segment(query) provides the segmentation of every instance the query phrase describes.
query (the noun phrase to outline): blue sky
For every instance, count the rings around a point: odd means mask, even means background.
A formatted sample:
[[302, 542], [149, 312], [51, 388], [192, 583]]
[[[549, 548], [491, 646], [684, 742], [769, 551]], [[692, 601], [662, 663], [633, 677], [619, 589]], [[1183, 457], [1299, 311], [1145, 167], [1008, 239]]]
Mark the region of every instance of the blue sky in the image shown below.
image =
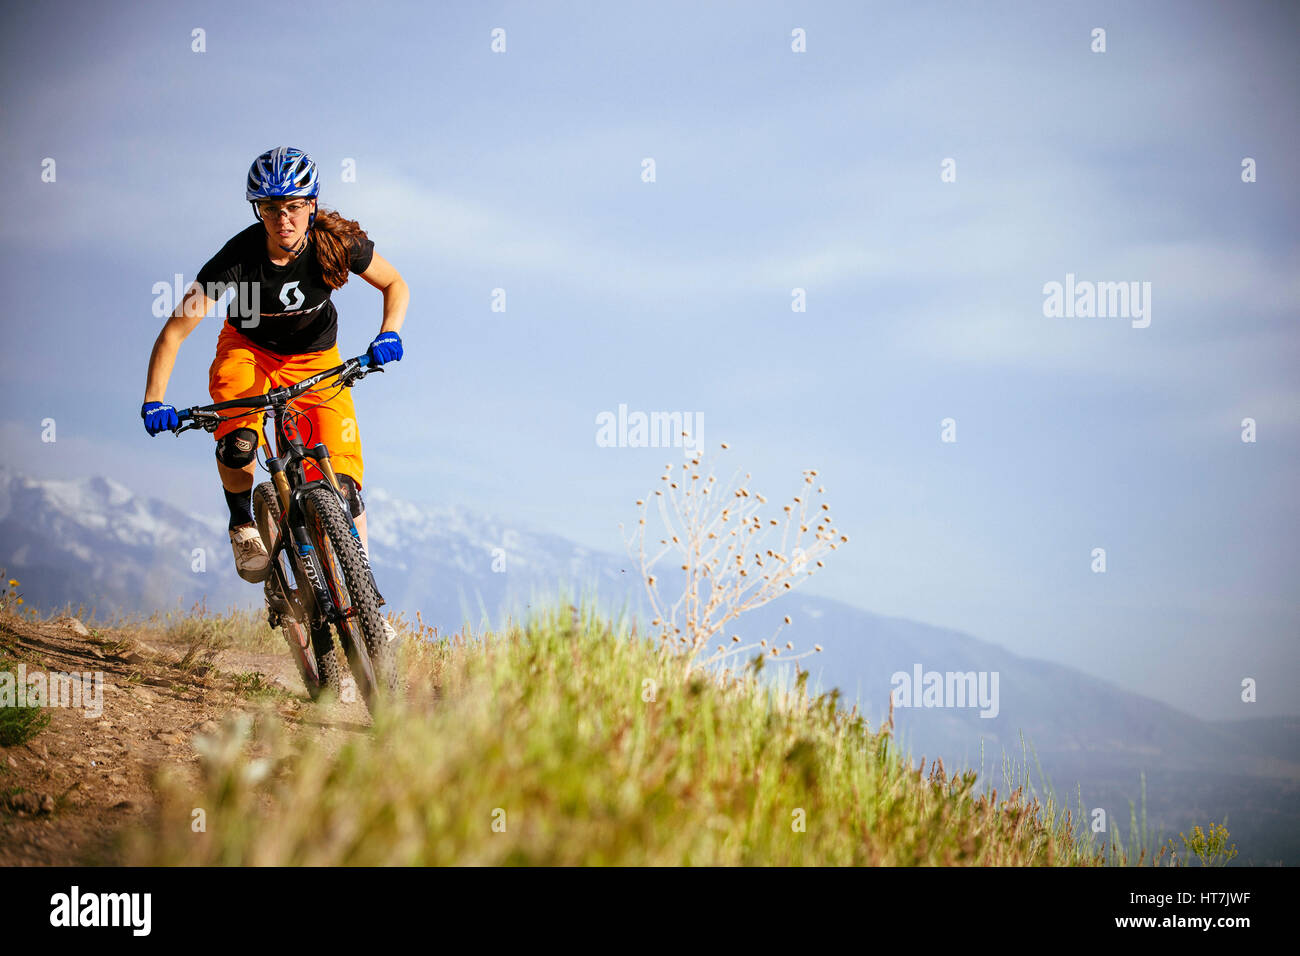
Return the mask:
[[[677, 450], [596, 447], [596, 415], [618, 408], [700, 412], [707, 447], [723, 442], [773, 499], [795, 491], [801, 468], [819, 468], [841, 529], [853, 536], [808, 588], [871, 610], [961, 629], [1025, 654], [1062, 661], [1208, 718], [1300, 713], [1297, 509], [1300, 369], [1295, 35], [1300, 17], [1291, 4], [611, 4], [334, 4], [269, 18], [265, 4], [30, 5], [7, 13], [2, 39], [5, 332], [0, 457], [39, 477], [104, 472], [179, 505], [216, 512], [222, 506], [207, 436], [147, 439], [137, 418], [156, 320], [153, 285], [193, 273], [251, 218], [242, 183], [252, 157], [275, 144], [305, 147], [324, 169], [322, 201], [359, 221], [412, 287], [402, 364], [356, 389], [370, 484], [417, 501], [461, 504], [619, 552], [619, 527]], [[1126, 318], [1045, 318], [1042, 287], [1070, 273], [1083, 280], [1151, 282], [1151, 326], [1136, 330]], [[184, 345], [167, 396], [177, 406], [202, 403], [219, 322], [206, 319]], [[335, 295], [344, 354], [361, 353], [379, 327], [379, 295], [358, 279]], [[1259, 703], [1238, 702], [1240, 678], [1259, 679]], [[1107, 548], [1108, 573], [1090, 572], [1092, 548]], [[1240, 420], [1257, 419], [1258, 442], [1240, 441]], [[940, 420], [957, 420], [957, 442], [940, 442]], [[1092, 28], [1106, 28], [1107, 52], [1090, 52]], [[1258, 182], [1241, 182], [1242, 157], [1256, 159]], [[790, 51], [793, 28], [807, 30], [807, 53]], [[793, 288], [806, 288], [807, 312], [790, 311]], [[506, 289], [507, 312], [490, 311], [492, 289]], [[56, 419], [58, 441], [39, 441], [45, 417]], [[56, 159], [57, 182], [40, 181], [43, 158]], [[206, 53], [191, 52], [193, 28], [206, 30]], [[506, 30], [506, 53], [489, 49], [495, 27]], [[656, 160], [656, 182], [641, 181], [644, 157]], [[944, 159], [956, 160], [956, 182], [940, 181]], [[341, 182], [343, 160], [355, 160], [356, 183]]]

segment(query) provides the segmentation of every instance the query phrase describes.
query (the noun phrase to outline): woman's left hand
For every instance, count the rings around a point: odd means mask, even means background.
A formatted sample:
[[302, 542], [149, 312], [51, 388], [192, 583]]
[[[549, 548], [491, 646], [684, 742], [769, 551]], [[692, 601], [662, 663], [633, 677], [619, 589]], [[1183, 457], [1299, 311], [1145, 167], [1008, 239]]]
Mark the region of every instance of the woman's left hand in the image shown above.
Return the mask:
[[403, 347], [399, 334], [391, 331], [382, 333], [376, 337], [369, 347], [368, 352], [374, 364], [381, 365], [387, 362], [400, 360], [403, 355]]

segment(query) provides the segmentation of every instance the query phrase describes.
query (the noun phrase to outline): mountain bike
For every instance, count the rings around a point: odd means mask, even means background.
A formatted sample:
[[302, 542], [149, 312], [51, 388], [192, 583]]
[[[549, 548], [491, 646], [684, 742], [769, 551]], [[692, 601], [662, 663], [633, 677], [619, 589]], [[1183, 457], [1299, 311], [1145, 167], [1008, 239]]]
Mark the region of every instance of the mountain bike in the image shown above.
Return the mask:
[[[281, 628], [312, 701], [327, 690], [341, 694], [341, 667], [330, 627], [335, 629], [358, 688], [372, 714], [397, 690], [396, 648], [379, 610], [384, 603], [324, 443], [306, 447], [295, 422], [302, 415], [292, 404], [306, 394], [353, 386], [361, 377], [384, 369], [364, 354], [289, 386], [274, 388], [264, 394], [181, 410], [176, 434], [198, 427], [213, 433], [223, 421], [246, 416], [220, 414], [227, 410], [264, 410], [263, 429], [266, 442], [260, 463], [271, 477], [254, 488], [252, 496], [254, 518], [270, 558], [264, 581], [269, 625]], [[312, 465], [324, 478], [307, 480], [307, 466]]]

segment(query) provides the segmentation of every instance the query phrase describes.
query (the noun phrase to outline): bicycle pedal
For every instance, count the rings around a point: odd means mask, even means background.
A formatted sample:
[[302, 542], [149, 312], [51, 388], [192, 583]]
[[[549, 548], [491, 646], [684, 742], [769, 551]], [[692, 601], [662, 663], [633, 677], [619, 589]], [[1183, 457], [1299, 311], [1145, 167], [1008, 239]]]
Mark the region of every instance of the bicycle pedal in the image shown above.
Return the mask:
[[[264, 588], [264, 595], [268, 610], [268, 617], [274, 615], [278, 618], [292, 615], [292, 607], [279, 591], [278, 587], [273, 588], [269, 581]], [[278, 627], [278, 622], [272, 625]]]

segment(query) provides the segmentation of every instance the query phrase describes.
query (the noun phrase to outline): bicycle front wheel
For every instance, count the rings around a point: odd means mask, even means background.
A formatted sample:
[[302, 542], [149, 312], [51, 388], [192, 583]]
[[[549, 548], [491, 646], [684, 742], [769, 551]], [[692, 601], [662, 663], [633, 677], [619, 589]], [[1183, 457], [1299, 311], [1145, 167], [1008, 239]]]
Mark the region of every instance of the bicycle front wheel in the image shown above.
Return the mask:
[[338, 497], [327, 488], [319, 487], [309, 491], [302, 499], [305, 521], [324, 573], [326, 587], [340, 615], [336, 627], [359, 690], [373, 716], [385, 699], [394, 696], [397, 690], [396, 649], [389, 640], [379, 608], [379, 598], [374, 588], [358, 539]]
[[[312, 628], [298, 603], [282, 593], [278, 577], [273, 568], [266, 585], [269, 593], [273, 588], [282, 606], [276, 613], [286, 642], [311, 700], [316, 701], [327, 690], [338, 696], [340, 692], [340, 663], [333, 637], [327, 625]], [[277, 493], [271, 482], [263, 482], [255, 487], [252, 497], [254, 517], [268, 554], [273, 553], [278, 539], [281, 510]], [[285, 580], [291, 580], [283, 552], [277, 559]]]

